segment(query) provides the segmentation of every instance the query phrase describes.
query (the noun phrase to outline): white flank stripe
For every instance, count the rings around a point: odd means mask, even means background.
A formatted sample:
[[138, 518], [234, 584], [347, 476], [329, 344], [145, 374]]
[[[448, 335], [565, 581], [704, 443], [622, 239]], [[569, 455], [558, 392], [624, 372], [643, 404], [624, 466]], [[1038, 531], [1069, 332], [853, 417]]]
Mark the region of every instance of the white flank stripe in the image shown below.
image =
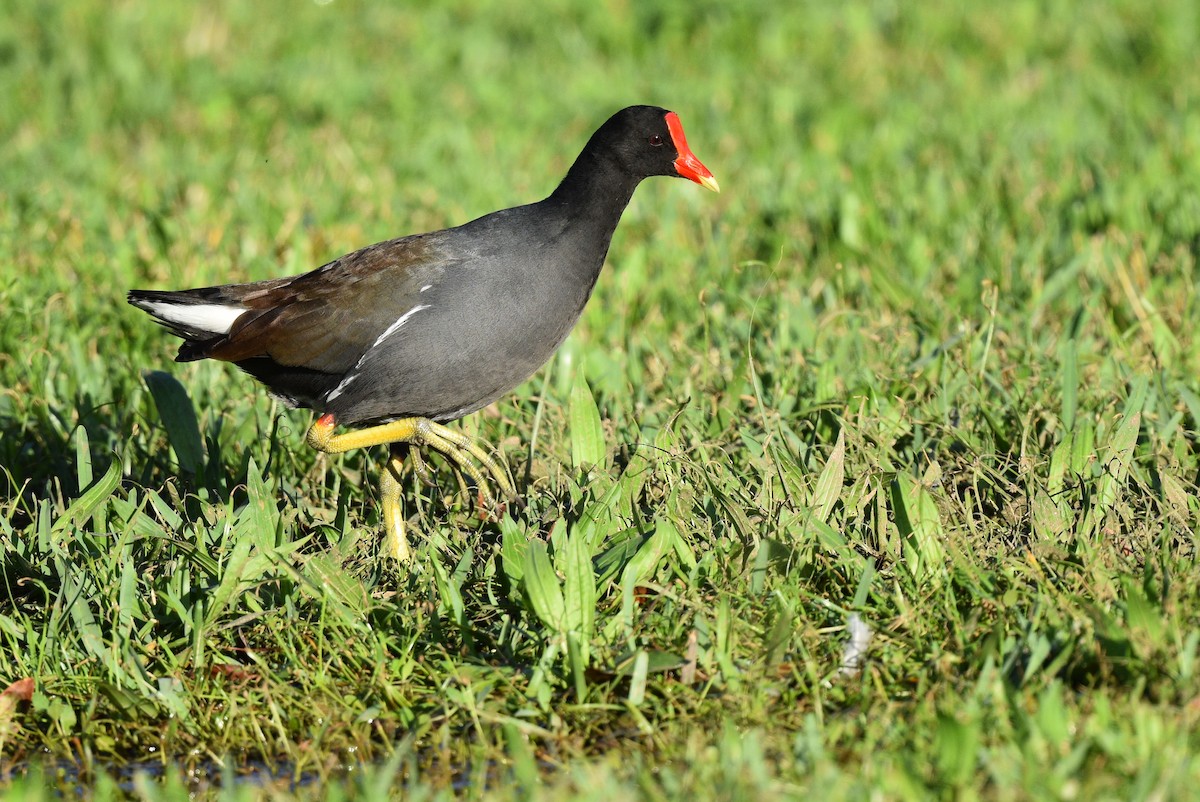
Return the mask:
[[418, 291], [422, 293], [432, 288], [433, 284], [428, 284], [423, 286]]
[[180, 304], [165, 302], [146, 302], [143, 307], [153, 315], [167, 322], [186, 328], [216, 334], [227, 334], [237, 318], [247, 311], [246, 307], [214, 304]]
[[423, 304], [414, 307], [405, 313], [382, 333], [373, 344], [372, 348], [378, 347], [382, 342], [402, 327], [412, 315], [422, 310], [429, 308], [430, 304]]
[[331, 402], [335, 399], [358, 377], [358, 373], [350, 373], [326, 396], [325, 403]]
[[326, 403], [331, 402], [341, 395], [350, 384], [358, 378], [360, 369], [368, 354], [402, 326], [414, 313], [429, 308], [429, 304], [415, 306], [404, 314], [384, 331], [375, 341], [370, 349], [361, 356], [354, 367], [332, 391], [325, 398]]

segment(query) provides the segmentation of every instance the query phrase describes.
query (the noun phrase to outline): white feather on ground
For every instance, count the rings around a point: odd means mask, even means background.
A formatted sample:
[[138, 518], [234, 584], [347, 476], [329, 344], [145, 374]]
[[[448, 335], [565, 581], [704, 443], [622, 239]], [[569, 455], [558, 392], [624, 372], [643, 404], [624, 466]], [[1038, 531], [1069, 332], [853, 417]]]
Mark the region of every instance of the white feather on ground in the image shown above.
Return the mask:
[[849, 639], [844, 647], [842, 661], [839, 674], [843, 676], [853, 676], [857, 675], [865, 658], [873, 633], [868, 624], [856, 613], [851, 613], [847, 619], [847, 630], [849, 634]]

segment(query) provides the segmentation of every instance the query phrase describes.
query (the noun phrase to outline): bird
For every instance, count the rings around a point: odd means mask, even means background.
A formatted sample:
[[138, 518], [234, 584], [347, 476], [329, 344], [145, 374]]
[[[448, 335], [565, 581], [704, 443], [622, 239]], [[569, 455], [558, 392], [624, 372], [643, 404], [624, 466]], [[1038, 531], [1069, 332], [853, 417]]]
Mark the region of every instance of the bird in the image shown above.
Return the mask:
[[682, 177], [719, 193], [717, 178], [690, 150], [678, 114], [660, 107], [637, 104], [616, 112], [594, 132], [557, 187], [543, 200], [494, 212], [455, 227], [400, 237], [364, 247], [299, 276], [174, 291], [130, 290], [127, 300], [181, 339], [176, 362], [212, 359], [233, 363], [288, 406], [310, 409], [318, 415], [305, 434], [309, 446], [330, 454], [388, 445], [380, 485], [384, 538], [381, 553], [403, 563], [412, 557], [401, 502], [401, 480], [406, 461], [421, 478], [430, 478], [420, 449], [436, 451], [475, 483], [481, 502], [493, 508], [497, 503], [486, 482], [489, 476], [506, 499], [518, 498], [506, 471], [477, 441], [444, 425], [491, 404], [535, 373], [553, 354], [578, 321], [604, 265], [614, 231], [638, 184], [650, 176]]

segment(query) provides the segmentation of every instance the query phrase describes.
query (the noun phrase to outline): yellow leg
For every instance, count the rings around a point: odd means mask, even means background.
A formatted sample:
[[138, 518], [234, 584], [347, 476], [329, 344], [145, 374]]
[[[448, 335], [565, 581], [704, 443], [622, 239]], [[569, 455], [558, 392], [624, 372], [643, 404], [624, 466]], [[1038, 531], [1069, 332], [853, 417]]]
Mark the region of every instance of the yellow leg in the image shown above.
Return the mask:
[[[334, 435], [336, 423], [333, 415], [325, 414], [309, 428], [306, 439], [311, 447], [327, 453], [341, 453], [349, 450], [380, 445], [408, 444], [412, 446], [413, 467], [419, 478], [427, 479], [430, 473], [415, 449], [426, 446], [446, 456], [461, 473], [465, 473], [477, 486], [482, 503], [490, 508], [495, 506], [495, 499], [488, 487], [485, 475], [472, 460], [478, 461], [495, 482], [505, 497], [515, 499], [515, 491], [507, 475], [496, 461], [469, 437], [425, 418], [408, 418], [381, 425]], [[396, 559], [407, 560], [410, 554], [404, 530], [404, 522], [400, 502], [400, 479], [403, 460], [394, 449], [385, 467], [381, 482], [386, 533], [385, 548]]]
[[400, 562], [407, 562], [411, 557], [411, 552], [406, 535], [406, 527], [401, 500], [401, 482], [403, 463], [401, 457], [393, 451], [383, 470], [381, 479], [382, 513], [385, 527], [384, 550], [385, 554]]

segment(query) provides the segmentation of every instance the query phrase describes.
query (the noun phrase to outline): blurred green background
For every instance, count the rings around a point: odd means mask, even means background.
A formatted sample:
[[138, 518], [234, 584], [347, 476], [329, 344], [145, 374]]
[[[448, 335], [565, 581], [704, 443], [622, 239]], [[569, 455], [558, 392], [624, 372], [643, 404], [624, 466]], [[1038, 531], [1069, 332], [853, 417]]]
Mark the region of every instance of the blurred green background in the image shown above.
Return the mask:
[[[643, 186], [616, 237], [611, 262], [576, 339], [638, 365], [624, 349], [706, 331], [722, 358], [751, 344], [750, 321], [779, 320], [785, 345], [815, 331], [798, 319], [841, 304], [907, 320], [936, 337], [961, 316], [978, 317], [985, 281], [995, 285], [1004, 326], [1053, 325], [1080, 307], [1066, 289], [1080, 282], [1113, 283], [1110, 314], [1088, 323], [1120, 329], [1132, 322], [1109, 263], [1135, 254], [1158, 313], [1156, 343], [1174, 356], [1190, 351], [1166, 342], [1192, 318], [1192, 264], [1200, 223], [1195, 69], [1197, 13], [1193, 3], [1019, 2], [996, 7], [970, 3], [601, 3], [399, 5], [334, 1], [327, 4], [14, 3], [0, 24], [0, 135], [4, 142], [0, 203], [4, 258], [0, 342], [7, 467], [19, 461], [18, 482], [44, 470], [66, 472], [47, 442], [17, 457], [29, 420], [44, 420], [62, 436], [80, 413], [76, 401], [130, 407], [138, 369], [161, 367], [172, 351], [162, 334], [121, 302], [127, 287], [172, 288], [257, 279], [303, 271], [369, 242], [455, 223], [549, 193], [595, 124], [633, 101], [665, 105], [681, 113], [694, 149], [727, 187], [719, 200], [661, 180]], [[255, 391], [220, 367], [204, 365], [202, 392], [236, 392], [239, 409]]]
[[[224, 754], [248, 744], [317, 772], [334, 771], [300, 747], [382, 749], [375, 726], [414, 732], [413, 752], [520, 774], [528, 791], [544, 763], [610, 754], [597, 774], [558, 774], [559, 793], [660, 797], [783, 794], [1022, 797], [1186, 792], [1194, 787], [1195, 599], [1197, 372], [1195, 267], [1200, 244], [1200, 5], [1190, 0], [970, 3], [554, 0], [536, 3], [231, 2], [183, 3], [9, 0], [0, 14], [0, 526], [7, 595], [0, 595], [1, 683], [34, 675], [41, 694], [19, 720], [0, 712], [0, 746], [24, 761], [38, 749], [88, 765], [82, 754]], [[248, 379], [223, 364], [173, 365], [174, 340], [123, 300], [127, 288], [171, 289], [297, 274], [374, 241], [445, 226], [548, 195], [598, 123], [633, 102], [678, 111], [693, 149], [721, 181], [720, 197], [679, 181], [646, 181], [625, 215], [591, 304], [552, 368], [463, 427], [499, 443], [532, 505], [513, 530], [532, 536], [602, 495], [604, 477], [575, 471], [568, 406], [581, 365], [602, 414], [608, 472], [617, 477], [640, 445], [674, 431], [675, 464], [659, 464], [603, 539], [645, 520], [669, 521], [700, 567], [664, 562], [656, 578], [676, 595], [621, 637], [675, 653], [698, 631], [704, 687], [691, 696], [669, 673], [650, 680], [651, 706], [634, 709], [617, 679], [583, 704], [565, 705], [574, 679], [551, 671], [556, 702], [528, 702], [528, 672], [552, 637], [519, 601], [496, 601], [495, 533], [427, 493], [417, 508], [432, 543], [412, 577], [379, 576], [363, 556], [375, 534], [372, 458], [354, 454], [326, 469], [299, 441], [309, 416], [282, 412]], [[248, 496], [281, 516], [280, 543], [344, 544], [330, 560], [353, 581], [373, 634], [276, 585], [293, 560], [266, 556], [250, 578], [229, 567], [239, 539], [222, 528]], [[194, 402], [206, 452], [203, 476], [183, 478], [141, 372], [172, 371]], [[841, 605], [861, 611], [879, 631], [873, 666], [858, 686], [839, 681]], [[210, 681], [206, 660], [242, 662], [247, 641], [287, 657], [259, 670], [270, 700]], [[429, 573], [444, 561], [469, 601], [452, 628]], [[121, 481], [82, 515], [69, 513], [82, 491], [115, 460]], [[921, 541], [907, 491], [923, 499], [936, 541]], [[612, 624], [623, 595], [603, 585], [597, 626]], [[451, 704], [446, 691], [481, 675], [489, 691]], [[97, 514], [138, 536], [113, 552]], [[174, 608], [160, 600], [191, 572], [195, 586]], [[341, 663], [308, 639], [314, 630], [347, 650]], [[214, 698], [245, 711], [241, 725], [222, 724]], [[275, 716], [272, 739], [254, 741], [254, 721]], [[821, 473], [837, 456], [845, 432], [844, 475]], [[317, 574], [308, 544], [297, 577]], [[137, 665], [149, 679], [127, 679], [116, 666]], [[228, 609], [208, 616], [214, 591]]]

